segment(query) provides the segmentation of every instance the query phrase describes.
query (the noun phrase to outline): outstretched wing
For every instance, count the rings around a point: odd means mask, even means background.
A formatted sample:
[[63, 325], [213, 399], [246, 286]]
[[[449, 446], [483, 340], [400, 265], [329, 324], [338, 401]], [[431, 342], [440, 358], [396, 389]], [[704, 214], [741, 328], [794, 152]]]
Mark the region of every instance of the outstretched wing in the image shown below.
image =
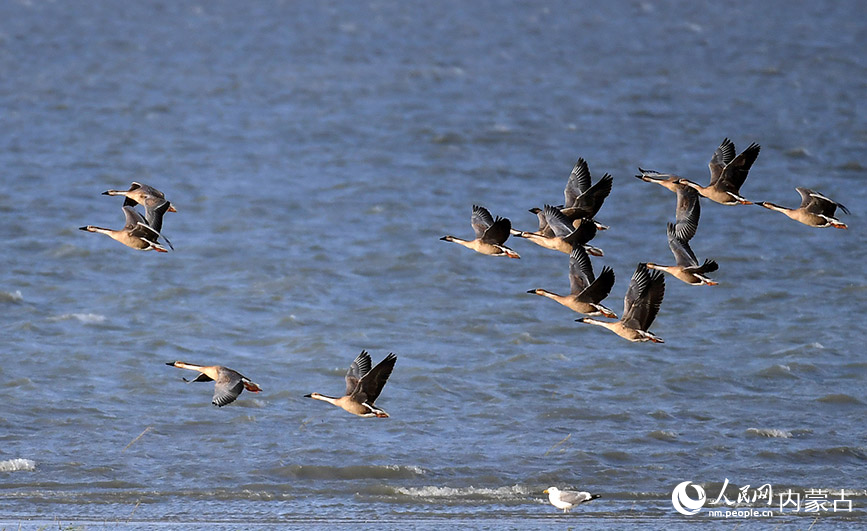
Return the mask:
[[570, 220], [556, 207], [549, 205], [545, 205], [543, 212], [549, 227], [553, 230], [555, 236], [561, 238], [565, 237], [572, 233], [574, 229]]
[[723, 190], [738, 193], [745, 180], [752, 165], [758, 157], [761, 148], [758, 144], [752, 143], [749, 147], [731, 161], [723, 170], [716, 184]]
[[724, 169], [735, 157], [735, 147], [733, 142], [726, 137], [715, 151], [708, 165], [711, 173], [710, 186], [713, 186], [719, 179]]
[[564, 191], [565, 207], [571, 207], [577, 198], [583, 194], [586, 190], [590, 188], [591, 178], [589, 170], [585, 159], [579, 158], [572, 170]]
[[384, 386], [392, 371], [397, 358], [393, 353], [391, 353], [366, 374], [360, 381], [352, 397], [362, 403], [373, 405], [380, 394]]
[[510, 219], [498, 217], [493, 223], [485, 232], [481, 237], [482, 241], [499, 245], [503, 245], [510, 235], [511, 227]]
[[350, 366], [345, 376], [346, 384], [346, 395], [352, 394], [355, 390], [359, 382], [371, 369], [371, 358], [366, 350], [362, 350], [360, 354], [355, 359]]
[[235, 401], [240, 394], [244, 387], [241, 375], [233, 370], [222, 367], [218, 370], [218, 377], [215, 383], [215, 388], [212, 403], [217, 406], [221, 407]]
[[687, 243], [695, 235], [700, 217], [700, 208], [699, 195], [697, 190], [685, 185], [678, 185], [677, 190], [676, 223], [675, 227], [678, 238]]
[[649, 270], [645, 263], [640, 263], [632, 277], [627, 293], [624, 299], [624, 310], [621, 320], [625, 326], [634, 329], [646, 331], [657, 315], [664, 295], [664, 277], [662, 272], [657, 270]]
[[494, 221], [490, 213], [486, 208], [474, 204], [471, 219], [471, 223], [477, 238], [481, 238], [487, 230], [494, 222]]
[[698, 261], [687, 240], [682, 239], [677, 233], [677, 230], [673, 224], [667, 223], [667, 231], [669, 246], [676, 260], [676, 265], [684, 267], [693, 267], [698, 265]]
[[581, 245], [574, 247], [570, 256], [569, 270], [570, 288], [570, 293], [574, 295], [579, 294], [592, 284], [595, 279], [591, 262], [587, 253]]
[[611, 175], [606, 173], [592, 186], [588, 189], [579, 197], [575, 201], [571, 206], [567, 204], [564, 210], [564, 214], [571, 219], [575, 219], [580, 217], [593, 218], [598, 212], [612, 189], [613, 179]]
[[615, 277], [614, 272], [609, 266], [604, 266], [599, 276], [581, 293], [579, 298], [584, 302], [597, 304], [608, 296], [615, 282]]

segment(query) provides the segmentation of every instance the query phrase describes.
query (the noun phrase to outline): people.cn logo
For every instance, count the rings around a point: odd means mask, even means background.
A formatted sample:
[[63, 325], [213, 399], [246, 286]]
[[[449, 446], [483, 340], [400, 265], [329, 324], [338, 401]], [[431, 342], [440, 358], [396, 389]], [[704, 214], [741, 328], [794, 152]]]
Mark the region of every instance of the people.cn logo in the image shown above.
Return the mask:
[[[706, 501], [706, 495], [704, 489], [699, 485], [692, 484], [690, 481], [684, 481], [676, 486], [673, 490], [672, 495], [672, 503], [675, 510], [684, 515], [694, 515], [703, 507]], [[687, 493], [687, 487], [692, 486], [698, 496], [698, 499], [691, 498]]]

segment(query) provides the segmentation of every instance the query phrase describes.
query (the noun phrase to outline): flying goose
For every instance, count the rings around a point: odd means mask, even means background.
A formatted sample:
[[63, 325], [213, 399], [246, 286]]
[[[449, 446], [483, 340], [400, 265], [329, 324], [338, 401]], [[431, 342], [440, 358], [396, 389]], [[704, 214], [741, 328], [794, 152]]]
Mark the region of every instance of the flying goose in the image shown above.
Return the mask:
[[611, 318], [617, 318], [615, 313], [601, 304], [601, 301], [607, 297], [615, 281], [615, 276], [613, 270], [607, 266], [603, 268], [598, 278], [594, 277], [591, 261], [582, 246], [576, 246], [570, 255], [569, 273], [570, 285], [570, 295], [559, 295], [540, 288], [529, 290], [528, 293], [532, 293], [549, 298], [567, 307], [574, 311], [592, 316], [602, 315]]
[[[171, 212], [177, 212], [174, 206], [166, 200], [164, 193], [151, 186], [136, 182], [132, 182], [129, 190], [107, 190], [101, 195], [116, 196], [120, 195], [125, 197], [124, 206], [133, 206], [140, 203], [145, 209], [145, 217], [147, 224], [160, 233], [162, 229], [163, 216], [166, 211]], [[163, 238], [172, 250], [173, 248], [171, 242], [163, 234]], [[168, 207], [164, 209], [159, 208], [168, 202]]]
[[[159, 232], [147, 224], [144, 218], [131, 206], [122, 206], [125, 217], [125, 224], [122, 230], [114, 230], [90, 225], [78, 228], [81, 230], [104, 234], [117, 241], [129, 247], [139, 250], [155, 250], [159, 252], [168, 252], [168, 250], [157, 242], [160, 236]], [[164, 212], [168, 206], [167, 202], [156, 210]]]
[[639, 263], [637, 268], [631, 279], [630, 284], [624, 299], [624, 309], [619, 321], [602, 321], [588, 317], [576, 319], [576, 321], [602, 326], [630, 341], [636, 342], [651, 341], [658, 343], [664, 343], [662, 339], [648, 331], [659, 310], [664, 295], [665, 287], [664, 276], [662, 272], [649, 270], [645, 264]]
[[717, 282], [711, 280], [704, 274], [718, 270], [718, 264], [712, 260], [705, 260], [704, 264], [699, 265], [698, 260], [689, 245], [689, 241], [696, 232], [700, 215], [699, 195], [694, 189], [678, 185], [677, 192], [676, 225], [668, 223], [667, 230], [669, 246], [676, 260], [676, 266], [665, 266], [647, 262], [647, 268], [659, 270], [669, 273], [685, 283], [693, 285], [717, 285]]
[[613, 179], [611, 175], [606, 172], [596, 183], [591, 186], [591, 176], [587, 163], [584, 158], [579, 158], [571, 172], [564, 191], [564, 206], [561, 210], [564, 215], [573, 222], [578, 222], [583, 218], [591, 219], [599, 230], [606, 230], [608, 227], [598, 222], [594, 219], [612, 189]]
[[244, 389], [256, 393], [262, 391], [261, 387], [236, 371], [222, 366], [203, 366], [177, 361], [166, 363], [166, 365], [201, 372], [194, 380], [183, 379], [186, 383], [215, 381], [212, 404], [219, 407], [224, 406], [236, 400], [239, 395]]
[[703, 196], [715, 202], [726, 205], [745, 204], [753, 204], [738, 194], [740, 189], [748, 175], [749, 170], [759, 154], [761, 148], [758, 144], [753, 143], [735, 158], [735, 145], [726, 137], [714, 153], [709, 163], [711, 178], [708, 186], [704, 187], [686, 179], [681, 178], [677, 182], [695, 189]]
[[842, 229], [848, 229], [847, 225], [834, 217], [837, 208], [849, 215], [849, 210], [843, 205], [832, 200], [812, 190], [797, 186], [796, 191], [801, 195], [801, 205], [795, 209], [786, 208], [769, 202], [762, 202], [756, 203], [766, 208], [783, 213], [790, 218], [803, 224], [816, 228], [831, 227]]
[[475, 240], [465, 240], [449, 235], [439, 238], [442, 240], [457, 243], [485, 255], [498, 256], [505, 256], [518, 259], [520, 255], [504, 245], [510, 234], [511, 226], [509, 219], [498, 217], [495, 221], [489, 211], [483, 207], [474, 204], [471, 221], [476, 236]]
[[511, 231], [514, 235], [519, 236], [545, 248], [571, 254], [573, 248], [577, 246], [584, 246], [588, 253], [597, 256], [604, 256], [603, 250], [586, 244], [596, 235], [597, 228], [591, 219], [583, 218], [576, 228], [572, 223], [557, 207], [546, 205], [541, 215], [545, 218], [548, 227], [553, 232], [553, 236], [546, 236], [544, 230], [538, 233], [519, 231]]
[[601, 495], [595, 494], [591, 494], [585, 491], [562, 491], [555, 487], [550, 487], [542, 492], [548, 494], [549, 502], [557, 508], [562, 510], [566, 513], [574, 507], [581, 504], [601, 497]]
[[363, 417], [373, 417], [388, 418], [388, 413], [373, 404], [381, 392], [394, 367], [397, 357], [392, 353], [385, 357], [381, 362], [371, 369], [371, 359], [367, 351], [363, 350], [352, 363], [345, 376], [346, 384], [346, 391], [344, 396], [337, 398], [324, 395], [314, 392], [304, 397], [325, 401], [343, 409], [348, 412]]

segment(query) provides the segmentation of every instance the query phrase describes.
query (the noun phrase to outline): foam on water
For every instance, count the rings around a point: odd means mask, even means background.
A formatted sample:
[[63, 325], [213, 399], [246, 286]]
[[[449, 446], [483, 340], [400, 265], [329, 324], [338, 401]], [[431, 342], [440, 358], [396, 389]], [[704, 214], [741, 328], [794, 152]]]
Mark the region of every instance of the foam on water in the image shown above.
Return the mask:
[[29, 459], [17, 458], [9, 460], [0, 461], [0, 472], [32, 471], [36, 469], [36, 462]]

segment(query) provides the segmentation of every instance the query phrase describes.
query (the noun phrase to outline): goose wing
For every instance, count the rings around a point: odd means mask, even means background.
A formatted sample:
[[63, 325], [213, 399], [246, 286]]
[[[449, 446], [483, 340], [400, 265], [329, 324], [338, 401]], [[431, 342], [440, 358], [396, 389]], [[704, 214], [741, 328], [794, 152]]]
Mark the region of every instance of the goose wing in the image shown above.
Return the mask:
[[571, 221], [556, 207], [549, 205], [545, 205], [543, 212], [549, 227], [553, 230], [555, 237], [564, 238], [570, 235], [575, 230], [572, 225]]
[[610, 267], [605, 266], [598, 277], [580, 294], [579, 299], [585, 302], [597, 304], [606, 298], [609, 294], [615, 282], [615, 277], [614, 272]]
[[687, 242], [692, 238], [697, 230], [700, 214], [700, 208], [699, 195], [697, 190], [685, 185], [677, 185], [676, 227], [677, 237]]
[[759, 144], [753, 143], [727, 165], [726, 165], [714, 186], [725, 191], [737, 193], [744, 182], [752, 165], [758, 157], [761, 148]]
[[624, 325], [630, 328], [640, 330], [647, 330], [657, 315], [664, 295], [664, 277], [662, 272], [657, 270], [649, 270], [644, 263], [640, 263], [632, 277], [624, 301], [624, 310], [621, 319]]
[[223, 367], [219, 367], [212, 403], [217, 406], [221, 407], [235, 401], [243, 389], [244, 385], [242, 379], [244, 377], [234, 370]]
[[487, 230], [494, 222], [494, 220], [490, 213], [486, 208], [477, 205], [473, 205], [472, 209], [471, 223], [477, 238], [481, 238]]
[[612, 189], [613, 179], [611, 175], [606, 173], [597, 182], [578, 197], [572, 205], [565, 205], [564, 212], [569, 218], [574, 219], [581, 217], [592, 218], [597, 214]]
[[352, 395], [353, 400], [359, 403], [366, 403], [372, 406], [381, 392], [392, 371], [397, 358], [392, 352], [379, 363], [365, 375], [362, 377]]
[[579, 245], [574, 247], [570, 256], [569, 268], [570, 290], [571, 294], [576, 295], [581, 293], [592, 284], [595, 279], [591, 262], [587, 253], [582, 246]]
[[508, 239], [511, 229], [511, 221], [507, 218], [497, 217], [496, 221], [489, 227], [481, 237], [481, 240], [490, 243], [501, 245]]
[[719, 179], [724, 169], [735, 157], [735, 147], [733, 142], [726, 137], [715, 151], [708, 165], [711, 173], [710, 186], [713, 186]]
[[585, 159], [579, 158], [572, 170], [564, 191], [565, 206], [569, 207], [573, 205], [576, 199], [589, 189], [591, 184], [591, 176]]
[[698, 261], [687, 240], [681, 238], [677, 232], [676, 226], [668, 222], [667, 229], [668, 241], [671, 250], [676, 260], [676, 265], [684, 267], [693, 267], [698, 265]]
[[844, 213], [849, 214], [849, 210], [844, 206], [826, 197], [819, 193], [807, 188], [799, 187], [796, 188], [802, 199], [800, 207], [812, 213], [823, 215], [829, 217], [833, 217], [838, 206]]
[[346, 395], [351, 395], [357, 387], [358, 383], [371, 369], [371, 359], [367, 350], [363, 350], [355, 359], [350, 366], [345, 376], [346, 386]]

